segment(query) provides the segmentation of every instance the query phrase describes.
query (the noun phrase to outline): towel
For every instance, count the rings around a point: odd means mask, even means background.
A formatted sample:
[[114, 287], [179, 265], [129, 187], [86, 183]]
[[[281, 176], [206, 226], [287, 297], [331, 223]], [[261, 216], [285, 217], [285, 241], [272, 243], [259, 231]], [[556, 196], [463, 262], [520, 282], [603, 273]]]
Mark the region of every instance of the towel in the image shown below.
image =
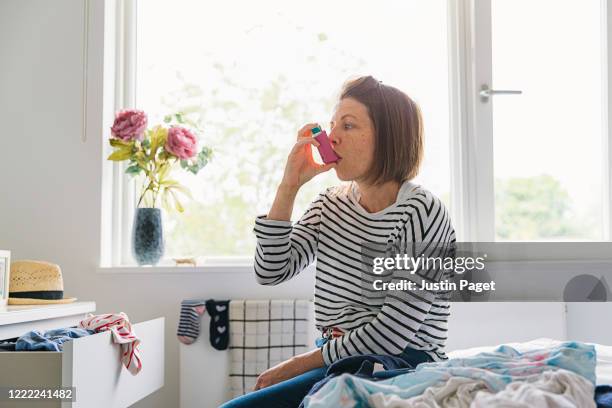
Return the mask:
[[121, 361], [132, 375], [138, 374], [142, 368], [139, 349], [140, 339], [134, 334], [128, 316], [122, 312], [118, 314], [112, 314], [94, 315], [90, 313], [78, 325], [83, 328], [93, 330], [96, 332], [111, 331], [114, 343], [120, 344], [121, 350]]
[[231, 356], [230, 381], [233, 398], [244, 394], [253, 390], [258, 376], [264, 371], [296, 355], [306, 352], [308, 348], [308, 300], [231, 300], [229, 313], [230, 343], [229, 347]]

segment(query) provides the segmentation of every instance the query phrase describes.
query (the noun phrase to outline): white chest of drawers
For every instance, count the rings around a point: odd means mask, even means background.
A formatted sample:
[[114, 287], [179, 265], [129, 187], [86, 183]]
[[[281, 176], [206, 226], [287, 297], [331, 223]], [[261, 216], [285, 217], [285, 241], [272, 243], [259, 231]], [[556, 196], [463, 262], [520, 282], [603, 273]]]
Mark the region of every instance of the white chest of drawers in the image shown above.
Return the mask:
[[[42, 388], [75, 387], [75, 402], [62, 402], [58, 400], [37, 401], [34, 406], [41, 407], [83, 408], [112, 407], [120, 408], [127, 407], [164, 386], [164, 317], [138, 323], [132, 323], [132, 328], [141, 340], [140, 349], [143, 367], [139, 374], [133, 376], [120, 362], [120, 347], [112, 341], [111, 332], [103, 332], [73, 340], [63, 344], [63, 352], [0, 352], [0, 387], [29, 388]], [[0, 340], [17, 337], [31, 330], [45, 330], [56, 328], [75, 326], [88, 312], [95, 313], [95, 302], [76, 302], [72, 304], [36, 306], [8, 306], [0, 309]], [[24, 401], [7, 401], [3, 395], [0, 400], [0, 407], [25, 407]]]

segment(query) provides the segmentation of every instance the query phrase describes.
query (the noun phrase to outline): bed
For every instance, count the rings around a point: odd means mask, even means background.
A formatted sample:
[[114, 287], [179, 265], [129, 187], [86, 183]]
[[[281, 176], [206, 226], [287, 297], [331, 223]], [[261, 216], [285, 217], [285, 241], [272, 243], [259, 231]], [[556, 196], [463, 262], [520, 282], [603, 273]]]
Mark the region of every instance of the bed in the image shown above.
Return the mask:
[[[314, 408], [323, 407], [368, 406], [389, 408], [447, 406], [431, 404], [431, 400], [439, 398], [447, 384], [469, 379], [468, 387], [473, 387], [475, 381], [482, 380], [480, 390], [471, 389], [470, 398], [479, 395], [472, 403], [453, 405], [463, 407], [510, 406], [581, 407], [595, 407], [593, 393], [612, 383], [612, 339], [609, 327], [600, 323], [602, 316], [611, 316], [612, 303], [589, 305], [585, 309], [572, 304], [536, 302], [502, 302], [498, 303], [456, 303], [452, 304], [447, 344], [447, 355], [452, 363], [443, 367], [431, 367], [382, 381], [371, 381], [346, 374], [341, 375], [305, 401], [305, 406]], [[498, 401], [528, 394], [540, 403], [503, 405]], [[539, 357], [546, 355], [541, 366], [532, 372], [531, 368], [539, 365]], [[496, 359], [498, 355], [505, 353], [508, 360]], [[457, 400], [458, 392], [450, 397], [454, 404]], [[566, 384], [558, 379], [567, 373]], [[518, 373], [522, 374], [508, 376], [507, 372]], [[516, 362], [519, 371], [512, 371]], [[428, 382], [433, 372], [435, 378]], [[484, 370], [485, 376], [479, 378]], [[490, 398], [487, 402], [483, 395]]]
[[[594, 345], [596, 352], [596, 385], [612, 385], [612, 346], [598, 344], [596, 343], [585, 343]], [[547, 338], [539, 338], [528, 342], [512, 343], [504, 343], [507, 345], [521, 352], [552, 347], [564, 341]], [[456, 350], [448, 353], [449, 358], [460, 358], [474, 356], [479, 353], [493, 350], [498, 346], [483, 346]]]

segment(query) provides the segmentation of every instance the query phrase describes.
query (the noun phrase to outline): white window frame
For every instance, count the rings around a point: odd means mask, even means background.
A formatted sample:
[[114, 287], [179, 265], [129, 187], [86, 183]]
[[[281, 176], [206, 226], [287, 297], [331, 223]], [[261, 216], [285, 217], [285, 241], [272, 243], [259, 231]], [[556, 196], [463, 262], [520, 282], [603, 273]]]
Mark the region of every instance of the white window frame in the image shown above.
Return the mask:
[[[492, 102], [480, 102], [479, 93], [483, 84], [492, 85], [491, 0], [449, 0], [449, 64], [451, 107], [450, 121], [451, 147], [451, 201], [456, 211], [453, 220], [457, 227], [459, 240], [469, 242], [494, 242], [495, 231], [494, 172]], [[612, 44], [612, 27], [607, 22], [612, 20], [611, 0], [600, 0], [602, 36], [602, 81], [604, 88], [602, 103], [602, 163], [604, 184], [602, 197], [603, 225], [603, 241], [610, 241], [612, 230], [612, 133], [608, 123], [612, 110], [609, 100], [612, 82], [608, 80], [612, 74], [611, 48]], [[508, 260], [524, 261], [520, 254], [528, 252], [532, 242], [516, 244], [517, 254], [508, 254]], [[568, 260], [591, 260], [594, 252], [578, 250], [574, 253], [562, 255]], [[557, 253], [529, 254], [528, 260], [553, 260], [559, 257]], [[596, 254], [597, 259], [612, 260], [612, 242], [607, 250]]]
[[105, 159], [112, 152], [107, 142], [115, 111], [122, 109], [134, 107], [136, 83], [136, 62], [135, 58], [136, 36], [136, 25], [126, 23], [136, 19], [136, 0], [112, 0], [101, 2], [92, 2], [89, 15], [90, 24], [88, 36], [91, 51], [87, 57], [101, 60], [101, 64], [95, 65], [89, 64], [89, 83], [100, 88], [93, 98], [100, 108], [101, 115], [88, 114], [88, 123], [95, 122], [97, 131], [95, 135], [102, 143], [102, 189], [100, 267], [105, 268], [132, 265], [130, 253], [130, 234], [135, 204], [135, 182], [124, 173], [126, 164], [122, 162], [110, 162]]
[[[493, 242], [495, 234], [493, 166], [493, 131], [491, 103], [481, 103], [478, 96], [481, 84], [492, 84], [492, 65], [472, 61], [491, 61], [491, 0], [448, 0], [449, 87], [450, 115], [451, 207], [459, 241], [478, 242]], [[96, 65], [88, 64], [88, 83], [93, 87], [98, 81], [103, 83], [103, 101], [95, 101], [104, 107], [102, 118], [88, 116], [88, 125], [96, 121], [102, 130], [104, 160], [110, 152], [106, 142], [114, 111], [134, 106], [136, 90], [136, 60], [137, 0], [113, 0], [93, 3], [89, 11], [89, 50], [103, 50], [103, 74], [94, 70]], [[125, 163], [111, 163], [105, 160], [103, 166], [101, 267], [129, 269], [134, 265], [130, 252], [131, 232], [136, 192], [133, 180], [124, 173]], [[609, 48], [612, 44], [612, 27], [606, 23], [612, 20], [612, 9], [606, 0], [601, 0], [603, 36], [602, 65], [604, 119], [602, 123], [604, 178], [604, 240], [610, 240], [612, 233], [612, 166], [612, 135], [608, 122], [612, 109], [609, 99], [612, 89], [612, 81], [608, 81], [612, 71]], [[252, 268], [252, 257], [211, 257], [206, 259], [205, 265], [194, 269], [219, 270]], [[604, 259], [612, 260], [612, 250], [609, 254], [601, 254]], [[95, 51], [89, 51], [89, 58], [99, 58]], [[88, 112], [99, 105], [89, 102]], [[517, 256], [510, 261], [519, 262], [525, 261]], [[543, 258], [555, 259], [554, 253]], [[576, 253], [575, 260], [585, 259]], [[492, 120], [480, 120], [487, 116]]]

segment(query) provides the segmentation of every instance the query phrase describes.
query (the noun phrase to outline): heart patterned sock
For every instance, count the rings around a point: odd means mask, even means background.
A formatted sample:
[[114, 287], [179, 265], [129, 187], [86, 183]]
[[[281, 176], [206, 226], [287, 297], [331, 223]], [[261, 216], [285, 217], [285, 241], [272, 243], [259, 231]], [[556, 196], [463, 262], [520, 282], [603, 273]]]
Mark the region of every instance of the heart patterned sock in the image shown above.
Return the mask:
[[206, 309], [211, 316], [210, 329], [210, 342], [213, 347], [218, 350], [223, 350], [227, 349], [229, 341], [229, 300], [217, 301], [211, 299], [206, 301]]

